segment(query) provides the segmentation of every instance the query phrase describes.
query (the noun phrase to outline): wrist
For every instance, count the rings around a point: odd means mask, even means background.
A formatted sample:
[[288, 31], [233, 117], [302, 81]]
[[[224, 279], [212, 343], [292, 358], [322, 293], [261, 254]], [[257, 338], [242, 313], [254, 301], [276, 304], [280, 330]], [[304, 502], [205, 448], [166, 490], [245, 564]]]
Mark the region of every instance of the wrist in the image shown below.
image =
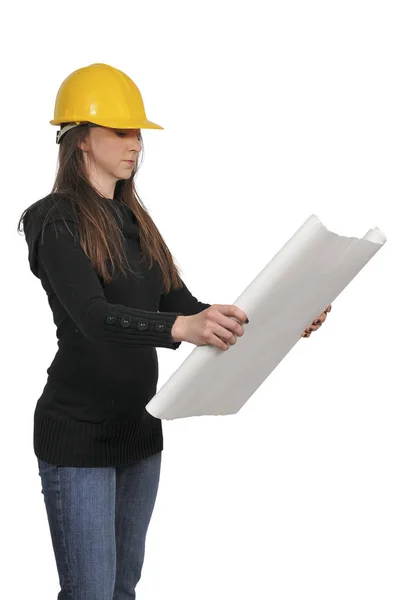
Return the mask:
[[172, 338], [174, 342], [180, 342], [184, 340], [184, 326], [186, 318], [186, 317], [181, 315], [176, 317], [176, 319], [173, 325], [170, 333]]

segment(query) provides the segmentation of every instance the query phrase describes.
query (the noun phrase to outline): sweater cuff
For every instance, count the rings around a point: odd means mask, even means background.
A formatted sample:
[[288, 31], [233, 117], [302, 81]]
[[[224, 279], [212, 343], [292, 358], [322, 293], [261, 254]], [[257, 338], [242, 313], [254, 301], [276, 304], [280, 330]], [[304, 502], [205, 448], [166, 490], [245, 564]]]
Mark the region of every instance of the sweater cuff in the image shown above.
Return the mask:
[[181, 345], [181, 342], [174, 341], [171, 335], [172, 328], [178, 316], [183, 316], [182, 313], [163, 312], [155, 313], [151, 311], [132, 309], [129, 312], [126, 307], [113, 304], [111, 310], [106, 313], [104, 319], [104, 340], [109, 343], [116, 344], [121, 346], [135, 344], [142, 346], [153, 346], [169, 348], [175, 350]]

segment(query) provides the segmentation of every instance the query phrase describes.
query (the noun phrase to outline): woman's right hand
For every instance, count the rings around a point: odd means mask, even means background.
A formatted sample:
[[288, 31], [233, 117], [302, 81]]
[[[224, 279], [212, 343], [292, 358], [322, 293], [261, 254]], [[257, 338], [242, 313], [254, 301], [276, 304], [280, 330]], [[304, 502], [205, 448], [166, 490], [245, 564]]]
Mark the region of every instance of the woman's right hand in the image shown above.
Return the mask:
[[213, 345], [223, 350], [228, 350], [229, 345], [234, 345], [237, 340], [237, 336], [241, 336], [245, 333], [242, 325], [247, 320], [247, 316], [244, 311], [234, 305], [213, 305], [208, 308], [194, 315], [184, 316], [178, 316], [172, 327], [171, 334], [174, 341], [186, 341], [199, 346], [204, 345]]

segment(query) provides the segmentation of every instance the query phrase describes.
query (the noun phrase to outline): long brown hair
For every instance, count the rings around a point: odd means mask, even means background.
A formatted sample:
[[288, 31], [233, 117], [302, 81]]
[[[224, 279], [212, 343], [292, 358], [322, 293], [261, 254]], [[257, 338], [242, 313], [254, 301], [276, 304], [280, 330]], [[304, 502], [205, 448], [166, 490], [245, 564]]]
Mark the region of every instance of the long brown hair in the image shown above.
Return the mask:
[[[131, 270], [126, 257], [124, 242], [118, 222], [108, 204], [116, 200], [105, 199], [92, 187], [86, 172], [83, 157], [83, 152], [78, 145], [85, 140], [89, 133], [89, 126], [85, 123], [66, 132], [60, 141], [57, 172], [51, 194], [60, 194], [69, 201], [76, 220], [80, 244], [100, 277], [106, 284], [110, 282], [116, 265], [123, 274]], [[137, 192], [134, 179], [138, 169], [138, 157], [142, 155], [141, 149], [129, 180], [117, 180], [114, 197], [133, 211], [138, 223], [141, 248], [143, 259], [149, 259], [149, 268], [153, 267], [153, 260], [156, 260], [161, 270], [163, 283], [163, 292], [167, 294], [170, 290], [182, 287], [182, 281], [172, 255], [158, 229], [154, 223]], [[23, 231], [20, 227], [30, 206], [23, 212], [18, 224], [18, 231]], [[139, 131], [138, 138], [143, 149], [141, 131]], [[112, 268], [112, 273], [109, 267], [109, 262]]]

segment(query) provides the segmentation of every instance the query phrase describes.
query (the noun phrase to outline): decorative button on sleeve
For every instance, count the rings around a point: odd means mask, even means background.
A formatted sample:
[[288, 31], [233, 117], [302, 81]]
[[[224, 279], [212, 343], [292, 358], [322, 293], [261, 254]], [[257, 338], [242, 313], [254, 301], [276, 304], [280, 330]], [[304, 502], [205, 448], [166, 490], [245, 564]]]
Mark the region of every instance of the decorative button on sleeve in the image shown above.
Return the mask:
[[57, 221], [57, 232], [49, 223], [45, 228], [37, 243], [37, 253], [38, 259], [55, 293], [78, 328], [90, 341], [120, 346], [147, 346], [177, 349], [181, 343], [173, 340], [171, 330], [177, 317], [184, 313], [178, 312], [156, 312], [133, 308], [108, 302], [98, 277], [76, 236], [76, 224], [69, 221], [67, 229], [62, 221]]
[[131, 323], [131, 316], [127, 315], [123, 315], [121, 319], [121, 323], [122, 327], [129, 327]]
[[143, 331], [147, 329], [148, 327], [148, 321], [145, 319], [139, 319], [137, 324], [137, 328], [141, 331]]
[[116, 322], [116, 315], [114, 313], [110, 313], [105, 316], [105, 321], [107, 324], [111, 324]]

